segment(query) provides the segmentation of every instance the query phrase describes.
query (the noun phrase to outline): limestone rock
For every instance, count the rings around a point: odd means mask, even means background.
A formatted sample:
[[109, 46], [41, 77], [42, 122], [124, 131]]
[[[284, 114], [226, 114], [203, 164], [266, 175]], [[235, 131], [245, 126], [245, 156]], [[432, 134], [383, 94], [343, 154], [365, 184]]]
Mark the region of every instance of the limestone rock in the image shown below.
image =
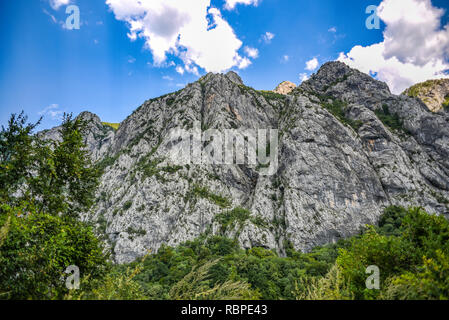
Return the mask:
[[421, 83], [417, 84], [406, 90], [403, 94], [408, 96], [417, 98], [421, 100], [432, 112], [437, 112], [445, 108], [449, 108], [449, 79], [442, 79], [438, 80], [431, 80]]
[[278, 85], [274, 91], [276, 93], [286, 95], [290, 93], [291, 91], [297, 87], [294, 83], [288, 81], [284, 81]]
[[[236, 238], [245, 249], [256, 246], [274, 249], [282, 255], [289, 244], [303, 251], [356, 234], [364, 225], [376, 223], [387, 205], [422, 206], [431, 213], [449, 216], [449, 113], [431, 113], [418, 99], [390, 94], [387, 85], [340, 62], [324, 64], [316, 74], [286, 95], [274, 95], [245, 86], [237, 74], [208, 74], [178, 92], [147, 101], [126, 119], [115, 132], [104, 133], [98, 119], [92, 117], [88, 143], [94, 159], [108, 164], [101, 181], [96, 205], [82, 218], [93, 222], [107, 235], [116, 263], [130, 262], [150, 251], [155, 252], [164, 244], [175, 245], [202, 235], [223, 235]], [[195, 164], [173, 165], [167, 156], [178, 142], [169, 135], [172, 128], [192, 130], [197, 122], [200, 130], [253, 129], [279, 129], [278, 170], [273, 176], [260, 175], [260, 166], [245, 164]]]

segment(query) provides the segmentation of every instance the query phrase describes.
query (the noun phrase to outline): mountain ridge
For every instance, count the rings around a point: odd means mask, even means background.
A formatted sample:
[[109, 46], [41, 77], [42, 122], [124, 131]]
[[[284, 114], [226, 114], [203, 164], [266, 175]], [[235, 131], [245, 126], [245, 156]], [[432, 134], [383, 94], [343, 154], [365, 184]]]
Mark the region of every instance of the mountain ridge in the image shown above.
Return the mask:
[[[147, 101], [120, 124], [118, 130], [104, 134], [100, 119], [93, 118], [87, 141], [95, 161], [105, 169], [98, 193], [98, 201], [91, 212], [83, 214], [83, 219], [94, 222], [107, 237], [117, 263], [129, 262], [151, 250], [156, 252], [162, 244], [175, 245], [202, 235], [223, 235], [237, 239], [243, 248], [262, 247], [273, 249], [282, 255], [288, 246], [307, 251], [315, 246], [333, 242], [358, 233], [364, 225], [376, 223], [384, 208], [390, 205], [422, 206], [431, 213], [449, 215], [449, 117], [443, 114], [432, 114], [421, 102], [409, 97], [392, 95], [387, 85], [340, 62], [331, 62], [323, 65], [317, 73], [286, 95], [256, 90], [246, 86], [236, 73], [208, 74], [177, 92]], [[270, 128], [279, 130], [279, 168], [274, 176], [261, 176], [258, 168], [250, 165], [174, 165], [166, 158], [176, 144], [169, 134], [173, 128], [192, 129], [195, 121], [201, 124], [201, 130], [214, 129], [218, 130]]]

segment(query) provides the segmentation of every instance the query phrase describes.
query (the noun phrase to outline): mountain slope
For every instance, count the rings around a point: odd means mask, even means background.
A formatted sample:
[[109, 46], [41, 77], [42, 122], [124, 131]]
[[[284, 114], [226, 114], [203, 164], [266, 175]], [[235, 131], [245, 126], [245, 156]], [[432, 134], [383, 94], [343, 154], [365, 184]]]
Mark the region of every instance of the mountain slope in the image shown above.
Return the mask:
[[[257, 91], [244, 85], [237, 73], [209, 74], [175, 93], [147, 101], [107, 136], [100, 135], [98, 143], [92, 143], [94, 157], [105, 170], [98, 193], [98, 202], [91, 212], [84, 215], [84, 219], [96, 222], [108, 238], [117, 263], [129, 262], [151, 250], [156, 251], [162, 244], [175, 245], [203, 234], [220, 234], [237, 238], [244, 248], [259, 246], [275, 249], [282, 255], [288, 245], [306, 251], [315, 246], [331, 242], [357, 233], [363, 225], [376, 223], [384, 207], [394, 204], [423, 206], [428, 212], [449, 215], [449, 116], [431, 113], [417, 99], [392, 95], [386, 85], [339, 62], [324, 64], [314, 76], [286, 95]], [[278, 169], [275, 175], [261, 175], [260, 166], [248, 165], [189, 164], [181, 165], [173, 164], [168, 157], [178, 142], [170, 135], [171, 129], [178, 127], [191, 131], [197, 121], [203, 129], [279, 129]]]

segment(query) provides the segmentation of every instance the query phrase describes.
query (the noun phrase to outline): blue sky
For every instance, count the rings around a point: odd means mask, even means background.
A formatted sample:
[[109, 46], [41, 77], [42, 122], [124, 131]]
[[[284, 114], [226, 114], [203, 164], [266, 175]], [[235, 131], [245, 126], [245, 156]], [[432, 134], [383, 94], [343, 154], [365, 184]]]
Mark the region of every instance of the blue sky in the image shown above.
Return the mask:
[[[177, 0], [172, 0], [173, 6], [160, 15], [156, 14], [160, 8], [152, 4], [161, 0], [148, 0], [148, 6], [130, 9], [136, 0], [0, 0], [0, 42], [0, 124], [5, 124], [11, 113], [25, 111], [33, 121], [44, 115], [41, 129], [57, 125], [62, 111], [77, 113], [87, 110], [98, 114], [103, 121], [120, 122], [147, 99], [178, 90], [207, 72], [227, 68], [238, 72], [246, 84], [257, 89], [271, 90], [284, 79], [298, 84], [325, 62], [340, 59], [387, 82], [394, 91], [428, 78], [445, 77], [448, 66], [449, 31], [442, 28], [448, 23], [447, 0], [403, 0], [410, 5], [397, 9], [393, 0], [348, 0], [344, 1], [330, 0], [200, 0], [186, 9], [176, 5]], [[212, 43], [220, 35], [216, 47], [208, 47], [196, 31], [202, 27], [186, 22], [201, 16], [208, 17], [210, 24], [204, 32], [216, 31], [216, 35], [206, 41]], [[382, 4], [381, 28], [369, 30], [365, 26], [367, 6]], [[419, 50], [401, 50], [409, 44], [423, 42], [414, 30], [417, 24], [423, 30], [428, 30], [425, 37], [434, 36], [443, 39], [437, 46], [431, 41]], [[66, 6], [71, 4], [78, 6], [81, 20], [80, 30], [69, 30], [64, 27], [67, 17]], [[185, 41], [182, 45], [170, 46], [170, 39]], [[131, 31], [130, 20], [142, 23]], [[224, 52], [222, 61], [215, 59], [217, 51]], [[404, 31], [407, 35], [407, 44], [399, 45], [404, 37]], [[427, 13], [424, 20], [420, 18], [423, 11]]]

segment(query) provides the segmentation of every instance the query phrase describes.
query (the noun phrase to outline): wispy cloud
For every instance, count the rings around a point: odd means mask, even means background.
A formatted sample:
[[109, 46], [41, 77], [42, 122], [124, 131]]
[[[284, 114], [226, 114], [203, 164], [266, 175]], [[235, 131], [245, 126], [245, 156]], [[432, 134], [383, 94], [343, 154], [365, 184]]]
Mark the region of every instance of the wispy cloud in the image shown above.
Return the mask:
[[266, 33], [262, 35], [261, 40], [266, 43], [269, 44], [274, 38], [275, 36], [276, 35], [270, 32], [266, 32]]
[[60, 110], [60, 108], [58, 104], [51, 104], [39, 112], [37, 113], [41, 116], [45, 117], [49, 117], [53, 120], [61, 120], [63, 115], [64, 111]]
[[301, 73], [299, 76], [301, 82], [307, 81], [309, 78], [309, 76], [305, 73]]
[[60, 7], [63, 6], [67, 5], [71, 3], [71, 0], [50, 0], [49, 3], [53, 10], [59, 10]]
[[176, 72], [177, 72], [182, 75], [186, 72], [185, 71], [183, 67], [181, 66], [177, 66], [176, 68]]
[[235, 8], [237, 4], [250, 5], [252, 5], [257, 6], [261, 0], [225, 0], [225, 9], [230, 10], [234, 9]]

